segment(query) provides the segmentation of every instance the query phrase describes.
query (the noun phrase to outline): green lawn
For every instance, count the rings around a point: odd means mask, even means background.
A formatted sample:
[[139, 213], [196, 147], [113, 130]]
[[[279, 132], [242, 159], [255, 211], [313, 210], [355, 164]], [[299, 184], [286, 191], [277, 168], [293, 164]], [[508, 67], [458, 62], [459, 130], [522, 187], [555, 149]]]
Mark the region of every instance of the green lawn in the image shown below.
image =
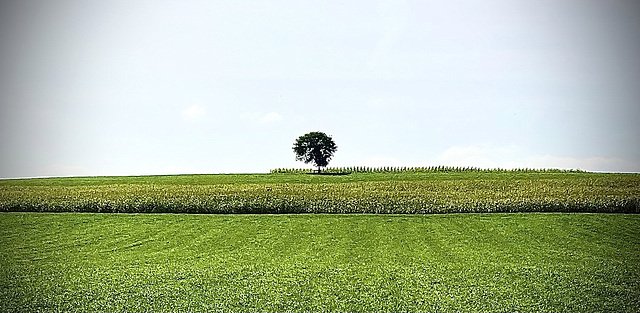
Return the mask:
[[640, 216], [620, 214], [566, 214], [554, 213], [398, 215], [230, 215], [0, 213], [0, 312], [71, 311], [187, 312], [200, 311], [574, 311], [640, 311]]

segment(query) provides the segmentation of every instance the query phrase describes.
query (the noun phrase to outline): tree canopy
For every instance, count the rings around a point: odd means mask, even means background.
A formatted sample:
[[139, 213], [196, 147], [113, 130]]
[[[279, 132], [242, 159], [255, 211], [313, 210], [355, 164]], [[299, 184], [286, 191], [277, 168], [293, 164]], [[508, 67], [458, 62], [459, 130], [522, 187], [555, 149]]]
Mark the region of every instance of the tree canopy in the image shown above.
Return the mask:
[[293, 148], [296, 155], [296, 160], [306, 163], [313, 163], [318, 169], [318, 173], [320, 173], [322, 167], [326, 167], [337, 149], [337, 146], [331, 137], [322, 132], [310, 132], [298, 138], [295, 142]]

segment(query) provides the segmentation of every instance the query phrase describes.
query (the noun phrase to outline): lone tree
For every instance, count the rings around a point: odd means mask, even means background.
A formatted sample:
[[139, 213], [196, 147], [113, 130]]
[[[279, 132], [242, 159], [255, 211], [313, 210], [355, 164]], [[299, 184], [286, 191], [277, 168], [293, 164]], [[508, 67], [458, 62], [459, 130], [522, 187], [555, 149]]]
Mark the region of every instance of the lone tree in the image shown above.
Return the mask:
[[331, 137], [322, 132], [310, 132], [298, 138], [295, 142], [293, 148], [296, 155], [296, 160], [308, 163], [313, 162], [318, 169], [319, 174], [321, 171], [321, 167], [326, 167], [333, 155], [337, 151], [337, 146]]

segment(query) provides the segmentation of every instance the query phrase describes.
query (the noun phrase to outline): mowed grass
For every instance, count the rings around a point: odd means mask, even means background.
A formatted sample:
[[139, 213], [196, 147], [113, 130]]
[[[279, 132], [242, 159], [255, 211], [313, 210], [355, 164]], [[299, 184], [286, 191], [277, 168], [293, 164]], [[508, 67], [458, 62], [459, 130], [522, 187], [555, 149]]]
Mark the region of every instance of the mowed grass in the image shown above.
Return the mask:
[[139, 214], [1, 213], [0, 218], [0, 312], [70, 311], [148, 312], [271, 311], [570, 311], [592, 312], [601, 311], [640, 312], [640, 216], [620, 214], [574, 214], [546, 213], [407, 215], [206, 215]]

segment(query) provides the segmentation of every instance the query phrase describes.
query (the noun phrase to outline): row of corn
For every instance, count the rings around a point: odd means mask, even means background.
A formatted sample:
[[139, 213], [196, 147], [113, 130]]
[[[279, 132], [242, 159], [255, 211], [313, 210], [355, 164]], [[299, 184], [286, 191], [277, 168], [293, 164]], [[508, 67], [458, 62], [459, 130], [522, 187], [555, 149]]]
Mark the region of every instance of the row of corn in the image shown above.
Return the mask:
[[[442, 166], [418, 167], [394, 167], [390, 166], [380, 167], [352, 166], [354, 167], [328, 167], [321, 170], [325, 173], [337, 173], [341, 174], [352, 173], [465, 173], [469, 172], [492, 173], [506, 172], [509, 173], [583, 173], [584, 171], [577, 169], [548, 169], [520, 168], [510, 169], [494, 168], [464, 167]], [[290, 168], [277, 168], [270, 171], [273, 174], [298, 174], [311, 173], [316, 171], [312, 169]]]

